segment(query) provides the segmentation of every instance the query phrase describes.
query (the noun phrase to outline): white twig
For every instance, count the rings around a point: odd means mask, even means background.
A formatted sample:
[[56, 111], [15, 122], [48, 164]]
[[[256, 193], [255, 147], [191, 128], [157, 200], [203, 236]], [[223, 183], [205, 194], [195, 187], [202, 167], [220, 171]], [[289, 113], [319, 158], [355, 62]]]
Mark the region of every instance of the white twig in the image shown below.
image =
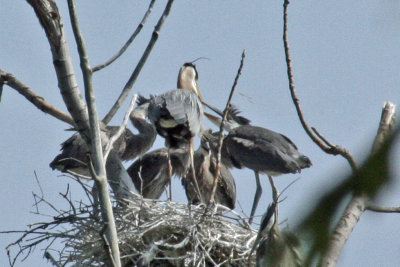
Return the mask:
[[119, 128], [117, 132], [110, 138], [109, 142], [106, 147], [104, 154], [104, 160], [106, 163], [109, 154], [114, 144], [125, 130], [127, 126], [131, 112], [133, 111], [137, 98], [137, 94], [134, 94], [130, 103], [129, 106], [128, 110], [125, 115], [121, 126]]

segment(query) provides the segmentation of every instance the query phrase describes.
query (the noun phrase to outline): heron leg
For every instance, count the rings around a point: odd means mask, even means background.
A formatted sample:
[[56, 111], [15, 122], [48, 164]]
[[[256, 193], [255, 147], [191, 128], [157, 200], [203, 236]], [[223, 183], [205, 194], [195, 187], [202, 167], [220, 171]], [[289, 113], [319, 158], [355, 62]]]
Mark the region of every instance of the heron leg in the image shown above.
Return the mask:
[[190, 161], [192, 174], [191, 178], [192, 176], [193, 181], [192, 181], [195, 187], [196, 193], [198, 194], [199, 200], [202, 203], [204, 203], [204, 201], [201, 194], [197, 181], [196, 172], [195, 174], [194, 157], [193, 142], [193, 138], [190, 138], [189, 142], [190, 156]]
[[277, 188], [275, 186], [272, 176], [268, 175], [269, 181], [271, 185], [272, 190], [273, 198], [274, 203], [276, 204], [275, 207], [274, 218], [275, 216], [274, 227], [276, 223], [277, 225], [278, 219], [278, 204], [279, 192]]
[[167, 150], [168, 166], [168, 171], [169, 187], [169, 196], [168, 198], [170, 202], [172, 199], [172, 167], [170, 153], [170, 148], [169, 145]]
[[257, 186], [254, 198], [251, 212], [249, 220], [249, 224], [252, 224], [253, 219], [256, 209], [258, 205], [258, 203], [262, 193], [262, 189], [259, 177], [259, 175], [258, 171], [254, 171], [256, 180], [256, 184]]

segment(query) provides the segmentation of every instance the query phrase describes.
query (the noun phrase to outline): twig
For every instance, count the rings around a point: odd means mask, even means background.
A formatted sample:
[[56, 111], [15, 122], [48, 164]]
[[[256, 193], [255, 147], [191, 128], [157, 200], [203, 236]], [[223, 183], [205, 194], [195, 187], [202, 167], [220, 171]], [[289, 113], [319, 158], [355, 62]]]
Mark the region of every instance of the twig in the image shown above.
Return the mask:
[[352, 169], [354, 174], [357, 170], [357, 165], [353, 157], [349, 151], [343, 147], [337, 145], [333, 145], [324, 138], [314, 129], [315, 135], [305, 120], [296, 92], [295, 88], [292, 68], [288, 37], [287, 35], [288, 27], [288, 10], [289, 0], [284, 0], [283, 9], [283, 39], [285, 55], [287, 68], [287, 72], [289, 83], [289, 87], [292, 99], [296, 109], [298, 116], [303, 128], [307, 134], [312, 140], [316, 144], [325, 152], [329, 154], [336, 155], [340, 155], [344, 157], [348, 162]]
[[243, 67], [244, 61], [246, 55], [246, 51], [244, 49], [241, 56], [241, 60], [240, 65], [238, 70], [232, 87], [225, 107], [222, 118], [220, 126], [219, 136], [218, 143], [218, 150], [216, 160], [216, 167], [215, 171], [212, 191], [210, 195], [210, 200], [209, 198], [208, 203], [210, 203], [214, 201], [215, 191], [216, 193], [216, 188], [218, 184], [219, 175], [220, 171], [221, 153], [222, 145], [224, 137], [224, 127], [227, 115], [230, 105], [231, 100], [234, 92]]
[[96, 66], [92, 68], [92, 71], [95, 72], [104, 68], [111, 64], [123, 54], [134, 40], [138, 34], [139, 34], [148, 18], [151, 12], [155, 2], [155, 0], [152, 0], [150, 3], [148, 8], [144, 16], [134, 32], [120, 50], [113, 56], [105, 62]]
[[128, 81], [124, 87], [119, 97], [110, 110], [106, 115], [102, 121], [107, 125], [111, 120], [121, 105], [128, 95], [136, 80], [142, 68], [146, 62], [148, 57], [150, 54], [159, 36], [160, 31], [163, 24], [169, 14], [171, 7], [173, 3], [173, 0], [169, 0], [152, 34], [151, 40], [149, 42], [142, 56], [133, 72]]
[[44, 193], [38, 178], [35, 170], [34, 173], [35, 179], [37, 183], [41, 193], [42, 199], [44, 197]]
[[383, 213], [400, 213], [400, 207], [392, 207], [380, 206], [369, 204], [368, 204], [365, 209], [371, 211]]
[[70, 115], [60, 110], [53, 106], [49, 103], [45, 101], [43, 97], [37, 94], [29, 87], [23, 83], [10, 73], [8, 73], [0, 69], [0, 86], [2, 87], [4, 83], [14, 89], [22, 95], [35, 106], [42, 111], [53, 116], [54, 117], [67, 123], [76, 128], [74, 121]]
[[130, 103], [129, 106], [128, 110], [125, 115], [121, 126], [119, 128], [117, 132], [110, 138], [109, 142], [106, 147], [104, 154], [104, 162], [107, 162], [107, 159], [110, 152], [113, 146], [113, 145], [118, 139], [121, 135], [126, 129], [130, 115], [134, 108], [137, 98], [137, 94], [134, 94]]
[[[93, 161], [94, 169], [95, 173], [94, 178], [99, 191], [99, 197], [101, 206], [103, 223], [106, 228], [106, 237], [111, 249], [110, 255], [113, 260], [110, 264], [117, 267], [121, 266], [117, 234], [112, 207], [108, 189], [105, 165], [105, 161], [103, 159], [103, 155], [101, 142], [99, 121], [96, 107], [95, 98], [92, 82], [92, 72], [89, 63], [84, 41], [80, 30], [73, 0], [68, 0], [68, 7], [70, 15], [71, 24], [77, 45], [81, 68], [83, 76], [85, 88], [85, 96], [88, 108], [89, 117], [91, 148], [91, 157]], [[107, 249], [105, 253], [110, 253]]]

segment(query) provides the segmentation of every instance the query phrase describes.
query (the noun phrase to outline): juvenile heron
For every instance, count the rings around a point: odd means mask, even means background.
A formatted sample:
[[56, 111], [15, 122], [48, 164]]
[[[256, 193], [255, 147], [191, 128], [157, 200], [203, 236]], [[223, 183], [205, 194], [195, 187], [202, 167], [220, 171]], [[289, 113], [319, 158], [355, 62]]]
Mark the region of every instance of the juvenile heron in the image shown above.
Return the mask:
[[[137, 190], [141, 193], [144, 198], [158, 199], [162, 194], [164, 190], [169, 183], [168, 164], [168, 148], [161, 148], [149, 152], [137, 159], [127, 170]], [[184, 146], [179, 148], [170, 148], [170, 159], [172, 167], [172, 175], [175, 175], [179, 177], [183, 177], [187, 171], [189, 165], [188, 146]]]
[[259, 230], [251, 252], [249, 258], [256, 247], [256, 267], [279, 266], [285, 267], [288, 266], [299, 267], [304, 265], [302, 257], [303, 253], [300, 239], [293, 233], [286, 229], [282, 231], [279, 228], [279, 223], [275, 220], [277, 219], [274, 213], [277, 203], [271, 203], [262, 218]]
[[[235, 167], [240, 169], [244, 167], [254, 170], [257, 186], [249, 221], [251, 223], [259, 201], [262, 191], [258, 173], [263, 173], [269, 176], [276, 176], [288, 173], [298, 173], [302, 169], [312, 166], [310, 159], [299, 152], [295, 144], [287, 137], [279, 133], [261, 127], [249, 125], [250, 120], [243, 120], [244, 117], [238, 116], [238, 111], [234, 109], [228, 113], [225, 129], [230, 133], [224, 138], [221, 150], [221, 156], [222, 162], [229, 168]], [[210, 120], [219, 126], [221, 122], [220, 118], [204, 113]], [[209, 135], [207, 136], [215, 141], [210, 143], [215, 152], [217, 148], [217, 139], [216, 135]], [[212, 109], [222, 117], [222, 112], [217, 109], [213, 108]]]
[[[130, 115], [130, 119], [132, 123], [138, 131], [138, 134], [134, 134], [128, 129], [120, 136], [114, 144], [113, 149], [117, 152], [121, 159], [125, 161], [133, 159], [150, 149], [154, 142], [156, 137], [156, 132], [154, 126], [146, 121], [149, 103], [141, 103], [144, 101], [141, 97], [138, 101], [139, 106], [134, 109]], [[69, 172], [91, 177], [86, 164], [86, 157], [90, 150], [85, 142], [82, 138], [79, 133], [76, 133], [61, 144], [61, 154], [57, 155], [51, 163], [49, 164], [52, 169], [57, 169], [63, 172]], [[107, 126], [102, 129], [101, 134], [107, 135], [107, 139], [111, 138], [118, 130], [120, 126]], [[106, 144], [103, 144], [103, 149], [105, 149]]]
[[[191, 166], [194, 166], [193, 159], [193, 138], [201, 133], [202, 129], [202, 119], [203, 111], [201, 102], [202, 98], [197, 85], [198, 75], [197, 71], [193, 63], [185, 63], [180, 69], [177, 84], [178, 88], [167, 92], [157, 96], [152, 96], [149, 103], [149, 118], [155, 126], [158, 133], [165, 138], [167, 148], [177, 148], [188, 143], [189, 150]], [[198, 187], [196, 179], [192, 180], [201, 199], [200, 191]], [[169, 164], [169, 174], [172, 175], [171, 164]], [[194, 170], [192, 167], [193, 178], [195, 177]], [[170, 188], [170, 196], [171, 194], [171, 186]]]
[[[214, 180], [214, 176], [216, 169], [216, 159], [209, 147], [208, 142], [202, 138], [200, 146], [196, 151], [194, 155], [194, 162], [196, 177], [203, 200], [208, 202], [212, 191]], [[214, 198], [215, 198], [215, 202], [223, 205], [231, 209], [234, 209], [236, 200], [236, 185], [234, 179], [229, 170], [224, 164], [221, 164], [217, 188]], [[201, 202], [191, 182], [192, 178], [188, 178], [193, 174], [188, 173], [185, 179], [182, 179], [182, 184], [185, 189], [188, 201], [194, 204]]]

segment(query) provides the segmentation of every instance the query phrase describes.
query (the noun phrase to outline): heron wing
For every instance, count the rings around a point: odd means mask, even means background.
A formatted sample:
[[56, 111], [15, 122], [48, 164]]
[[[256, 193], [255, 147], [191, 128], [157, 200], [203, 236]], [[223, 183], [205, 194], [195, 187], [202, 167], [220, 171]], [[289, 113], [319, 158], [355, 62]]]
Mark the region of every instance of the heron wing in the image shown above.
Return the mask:
[[135, 161], [127, 170], [137, 190], [142, 193], [143, 197], [148, 198], [158, 199], [164, 191], [164, 187], [168, 184], [167, 165], [167, 152], [166, 148], [162, 148], [150, 152], [145, 154], [140, 158]]
[[190, 130], [193, 135], [199, 134], [201, 128], [203, 109], [202, 111], [202, 106], [196, 94], [186, 89], [175, 89], [163, 95], [164, 100], [165, 98], [166, 107], [169, 113], [175, 121], [179, 124], [188, 124]]
[[233, 158], [233, 162], [237, 162], [246, 167], [257, 171], [264, 172], [271, 175], [277, 175], [283, 173], [291, 173], [298, 172], [301, 168], [299, 162], [297, 162], [301, 154], [297, 150], [297, 148], [290, 139], [280, 134], [264, 128], [253, 126], [241, 126], [232, 131], [227, 137], [223, 144], [227, 147], [229, 155]]

